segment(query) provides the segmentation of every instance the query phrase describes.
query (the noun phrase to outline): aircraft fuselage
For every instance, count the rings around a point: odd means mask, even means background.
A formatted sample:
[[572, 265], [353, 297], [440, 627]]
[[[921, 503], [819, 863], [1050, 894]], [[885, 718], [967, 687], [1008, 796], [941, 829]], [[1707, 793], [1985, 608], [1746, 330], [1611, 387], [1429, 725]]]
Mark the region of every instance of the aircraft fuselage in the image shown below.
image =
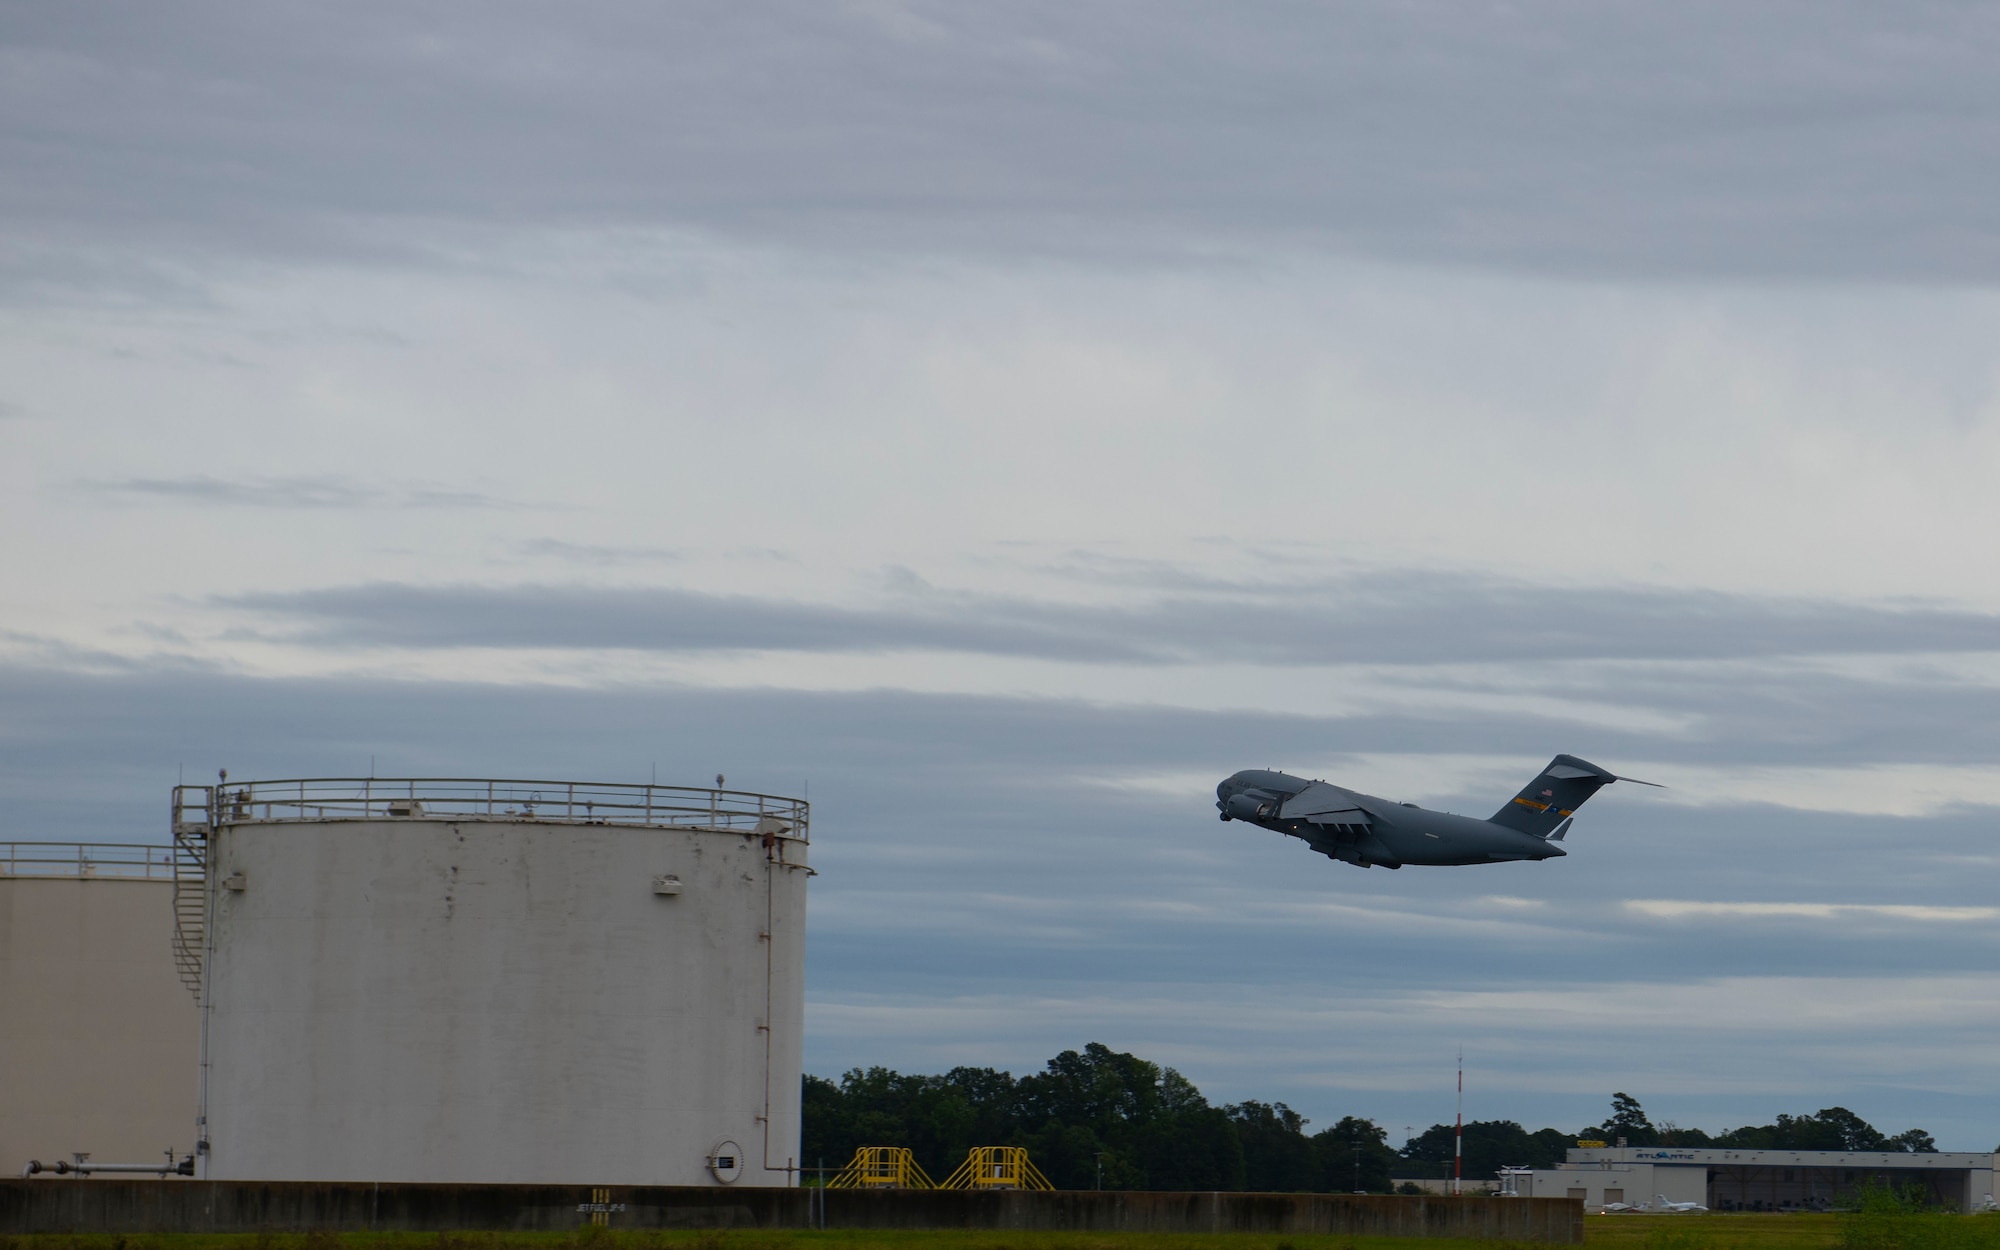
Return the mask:
[[[1425, 809], [1278, 772], [1245, 769], [1222, 782], [1217, 789], [1217, 805], [1223, 820], [1239, 820], [1304, 840], [1316, 851], [1358, 866], [1400, 867], [1406, 865], [1457, 866], [1562, 857], [1567, 853], [1556, 841], [1481, 819]], [[1310, 788], [1314, 792], [1313, 813], [1297, 811], [1295, 800]]]

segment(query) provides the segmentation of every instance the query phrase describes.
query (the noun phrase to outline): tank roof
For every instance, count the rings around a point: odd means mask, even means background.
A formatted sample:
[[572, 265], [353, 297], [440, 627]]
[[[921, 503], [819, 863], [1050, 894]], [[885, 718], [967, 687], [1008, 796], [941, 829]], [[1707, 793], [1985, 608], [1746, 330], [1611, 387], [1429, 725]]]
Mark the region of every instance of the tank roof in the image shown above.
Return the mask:
[[314, 778], [234, 782], [225, 778], [219, 786], [176, 786], [172, 805], [175, 832], [248, 823], [407, 819], [458, 821], [499, 821], [715, 830], [807, 840], [810, 805], [802, 799], [722, 788], [523, 779], [447, 778]]

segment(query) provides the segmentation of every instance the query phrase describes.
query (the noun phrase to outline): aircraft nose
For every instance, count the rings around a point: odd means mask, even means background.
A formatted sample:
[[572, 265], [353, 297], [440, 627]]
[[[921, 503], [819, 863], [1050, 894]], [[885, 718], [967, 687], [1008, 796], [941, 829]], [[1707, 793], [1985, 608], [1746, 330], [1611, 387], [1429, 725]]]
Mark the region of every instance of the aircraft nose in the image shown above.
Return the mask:
[[1247, 787], [1240, 780], [1241, 774], [1235, 774], [1224, 780], [1216, 787], [1216, 804], [1220, 820], [1227, 822], [1231, 820], [1230, 804], [1232, 799]]

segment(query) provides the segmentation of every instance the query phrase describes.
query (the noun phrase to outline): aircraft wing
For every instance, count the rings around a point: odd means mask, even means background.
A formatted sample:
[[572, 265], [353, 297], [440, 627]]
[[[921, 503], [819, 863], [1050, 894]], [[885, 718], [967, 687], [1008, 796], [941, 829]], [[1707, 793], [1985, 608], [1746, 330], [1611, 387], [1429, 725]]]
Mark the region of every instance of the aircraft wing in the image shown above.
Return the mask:
[[1285, 802], [1279, 813], [1281, 819], [1303, 820], [1312, 824], [1334, 826], [1367, 826], [1373, 823], [1371, 817], [1360, 807], [1352, 793], [1322, 782], [1315, 782]]

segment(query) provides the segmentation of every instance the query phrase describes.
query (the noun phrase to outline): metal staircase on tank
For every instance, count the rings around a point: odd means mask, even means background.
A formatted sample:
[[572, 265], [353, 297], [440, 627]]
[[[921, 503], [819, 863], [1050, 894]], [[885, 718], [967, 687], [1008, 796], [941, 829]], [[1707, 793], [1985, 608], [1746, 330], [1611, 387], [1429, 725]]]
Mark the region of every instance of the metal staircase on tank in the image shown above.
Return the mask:
[[173, 851], [173, 908], [175, 925], [171, 948], [179, 978], [199, 1003], [201, 996], [207, 920], [207, 849], [213, 809], [213, 791], [208, 787], [175, 787], [172, 817]]

